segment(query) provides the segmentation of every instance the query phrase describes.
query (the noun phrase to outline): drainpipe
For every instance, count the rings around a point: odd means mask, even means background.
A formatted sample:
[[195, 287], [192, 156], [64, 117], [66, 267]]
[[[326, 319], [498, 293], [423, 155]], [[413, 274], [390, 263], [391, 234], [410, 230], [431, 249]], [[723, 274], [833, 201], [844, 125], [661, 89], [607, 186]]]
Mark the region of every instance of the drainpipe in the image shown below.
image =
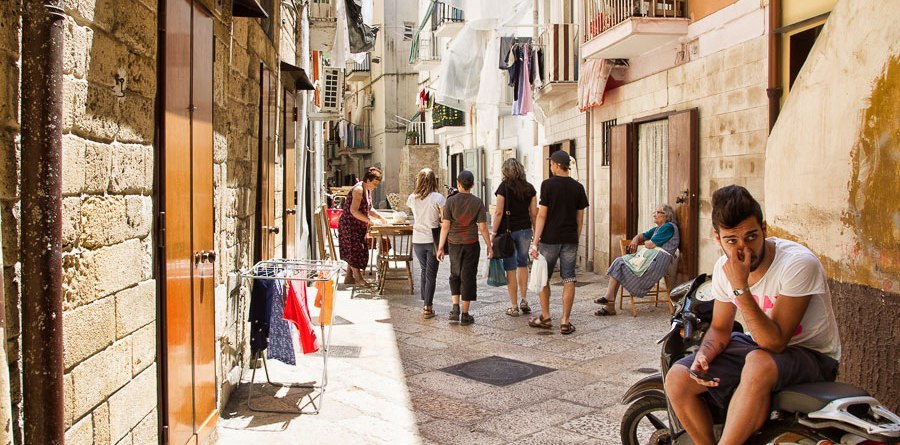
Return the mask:
[[768, 96], [769, 106], [768, 127], [770, 133], [776, 121], [780, 111], [780, 102], [783, 91], [781, 84], [781, 58], [782, 54], [781, 41], [781, 35], [774, 31], [780, 26], [782, 18], [782, 11], [781, 0], [769, 0], [768, 23], [768, 86], [766, 91]]
[[21, 192], [22, 205], [21, 231], [23, 399], [24, 403], [24, 444], [64, 444], [63, 341], [61, 223], [62, 184], [63, 50], [65, 13], [60, 0], [24, 1], [22, 41], [21, 126], [22, 173]]

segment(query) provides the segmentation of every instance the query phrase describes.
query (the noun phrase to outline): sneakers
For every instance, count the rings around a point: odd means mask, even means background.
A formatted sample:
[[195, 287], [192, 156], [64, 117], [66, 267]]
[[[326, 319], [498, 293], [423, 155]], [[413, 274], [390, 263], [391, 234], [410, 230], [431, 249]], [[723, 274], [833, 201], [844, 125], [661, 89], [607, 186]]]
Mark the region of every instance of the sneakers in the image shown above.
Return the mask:
[[458, 305], [454, 305], [449, 313], [449, 320], [452, 321], [460, 321], [460, 309]]
[[463, 326], [470, 325], [474, 323], [474, 317], [471, 315], [467, 313], [462, 313], [460, 319], [460, 325]]

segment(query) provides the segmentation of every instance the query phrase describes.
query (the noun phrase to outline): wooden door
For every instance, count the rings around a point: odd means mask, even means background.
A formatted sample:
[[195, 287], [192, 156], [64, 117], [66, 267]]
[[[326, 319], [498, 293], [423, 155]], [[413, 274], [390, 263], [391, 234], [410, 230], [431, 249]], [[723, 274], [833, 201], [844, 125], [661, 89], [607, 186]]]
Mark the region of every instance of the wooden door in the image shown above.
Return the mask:
[[295, 258], [296, 232], [296, 218], [297, 206], [295, 149], [297, 112], [295, 96], [293, 92], [285, 90], [284, 94], [283, 117], [282, 122], [284, 123], [282, 133], [284, 160], [284, 182], [283, 191], [284, 203], [283, 207], [284, 211], [282, 220], [284, 228], [283, 258]]
[[680, 244], [679, 248], [681, 255], [679, 261], [676, 282], [683, 282], [697, 275], [698, 260], [699, 218], [699, 122], [697, 109], [672, 114], [668, 119], [669, 146], [668, 157], [669, 161], [668, 184], [668, 203], [675, 209], [679, 226]]
[[271, 70], [261, 64], [260, 105], [260, 133], [257, 198], [258, 221], [256, 261], [274, 258], [276, 241], [275, 236], [280, 230], [275, 223], [275, 157], [276, 139], [275, 134], [277, 113], [277, 78]]
[[163, 264], [161, 268], [164, 344], [161, 349], [164, 388], [163, 419], [168, 442], [174, 444], [198, 443], [209, 435], [217, 417], [216, 411], [213, 264], [213, 231], [212, 146], [213, 40], [212, 17], [201, 7], [188, 0], [166, 1], [165, 17], [163, 149], [160, 165], [164, 177], [160, 203], [163, 223], [160, 232]]
[[612, 127], [610, 135], [610, 183], [609, 238], [609, 260], [610, 264], [620, 254], [619, 240], [633, 237], [636, 232], [636, 186], [636, 166], [635, 151], [633, 147], [633, 124], [625, 124]]

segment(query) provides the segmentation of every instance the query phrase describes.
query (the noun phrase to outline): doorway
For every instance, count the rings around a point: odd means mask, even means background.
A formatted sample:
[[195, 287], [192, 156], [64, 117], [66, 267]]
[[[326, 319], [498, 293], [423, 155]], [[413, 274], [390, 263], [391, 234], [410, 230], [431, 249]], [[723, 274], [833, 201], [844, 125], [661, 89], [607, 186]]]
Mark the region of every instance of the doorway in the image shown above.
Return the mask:
[[675, 282], [682, 282], [697, 275], [699, 227], [699, 119], [696, 108], [686, 111], [671, 113], [663, 119], [617, 125], [610, 128], [610, 162], [609, 259], [610, 263], [619, 255], [619, 240], [632, 238], [651, 219], [649, 213], [660, 203], [667, 203], [675, 210], [680, 237], [678, 269]]
[[164, 442], [174, 444], [196, 444], [204, 441], [212, 431], [217, 418], [216, 398], [214, 273], [213, 168], [213, 17], [202, 6], [190, 0], [167, 0], [165, 4], [163, 46], [161, 140], [159, 205], [161, 214], [159, 266], [160, 276], [161, 345], [160, 352], [162, 389], [161, 412]]
[[296, 102], [294, 93], [286, 89], [283, 92], [283, 126], [282, 130], [283, 150], [283, 164], [284, 168], [283, 175], [283, 223], [284, 231], [282, 256], [289, 259], [295, 258], [296, 234], [297, 195], [296, 188], [296, 151], [295, 147], [297, 114]]

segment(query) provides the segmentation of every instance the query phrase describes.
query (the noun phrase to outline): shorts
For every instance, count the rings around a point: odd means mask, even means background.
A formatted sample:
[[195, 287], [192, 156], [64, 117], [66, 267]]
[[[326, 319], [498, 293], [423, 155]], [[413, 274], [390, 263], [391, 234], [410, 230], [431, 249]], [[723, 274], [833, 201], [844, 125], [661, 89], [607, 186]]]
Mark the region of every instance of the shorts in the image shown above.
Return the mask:
[[477, 272], [481, 249], [479, 242], [474, 243], [461, 245], [453, 244], [448, 244], [450, 263], [450, 273], [449, 282], [452, 295], [460, 295], [463, 301], [477, 301]]
[[[770, 352], [778, 370], [778, 378], [772, 391], [777, 392], [789, 386], [804, 383], [830, 381], [834, 381], [837, 375], [839, 362], [822, 353], [798, 346], [789, 346], [780, 354]], [[728, 347], [709, 364], [708, 376], [720, 379], [718, 387], [707, 387], [709, 398], [718, 408], [725, 410], [740, 381], [741, 374], [747, 354], [760, 348], [748, 334], [733, 332]], [[693, 364], [694, 353], [675, 362], [689, 368]]]
[[577, 243], [556, 244], [545, 244], [541, 243], [539, 247], [539, 253], [545, 257], [547, 264], [547, 274], [548, 280], [553, 273], [558, 259], [560, 267], [560, 276], [564, 282], [576, 282], [576, 277], [575, 268], [576, 264], [578, 245]]
[[510, 234], [512, 238], [515, 249], [514, 255], [503, 259], [503, 266], [505, 271], [511, 271], [528, 266], [528, 258], [529, 250], [533, 233], [531, 229], [524, 229], [511, 232]]

